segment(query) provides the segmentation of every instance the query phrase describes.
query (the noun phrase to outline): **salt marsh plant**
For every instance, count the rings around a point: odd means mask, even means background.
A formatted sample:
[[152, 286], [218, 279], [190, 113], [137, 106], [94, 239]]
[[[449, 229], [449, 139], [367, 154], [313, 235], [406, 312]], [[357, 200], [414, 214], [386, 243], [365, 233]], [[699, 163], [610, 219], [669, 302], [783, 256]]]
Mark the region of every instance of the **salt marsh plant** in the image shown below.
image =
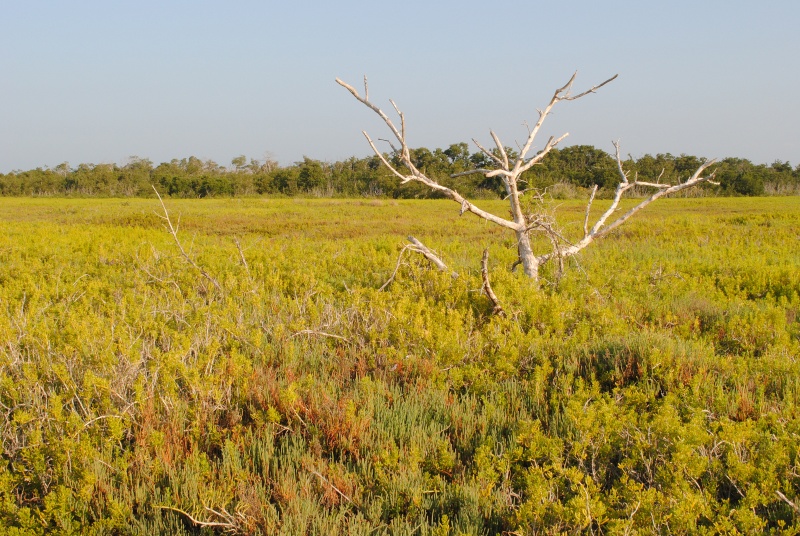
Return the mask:
[[[564, 260], [575, 255], [592, 243], [626, 222], [629, 218], [655, 200], [710, 180], [713, 175], [703, 176], [703, 172], [713, 164], [713, 160], [702, 163], [686, 181], [678, 184], [667, 184], [660, 181], [661, 176], [654, 182], [637, 179], [629, 180], [629, 174], [623, 168], [619, 144], [614, 143], [620, 180], [614, 192], [611, 204], [590, 228], [589, 215], [598, 187], [593, 186], [586, 208], [582, 237], [576, 240], [567, 238], [557, 226], [553, 215], [536, 203], [525, 205], [522, 198], [526, 192], [524, 174], [543, 160], [546, 155], [568, 136], [568, 132], [558, 137], [551, 136], [540, 151], [532, 154], [536, 137], [555, 105], [562, 101], [573, 101], [594, 92], [617, 78], [617, 75], [583, 92], [573, 95], [572, 90], [577, 73], [563, 86], [558, 88], [545, 108], [538, 111], [538, 119], [533, 127], [529, 128], [526, 140], [518, 152], [504, 145], [494, 131], [489, 131], [496, 148], [489, 150], [473, 138], [474, 142], [486, 158], [488, 166], [453, 175], [452, 178], [474, 174], [483, 174], [487, 179], [500, 178], [510, 205], [511, 218], [505, 218], [483, 209], [468, 200], [455, 189], [444, 185], [424, 173], [415, 163], [406, 139], [406, 118], [393, 100], [389, 101], [400, 119], [400, 127], [396, 126], [390, 117], [369, 99], [369, 89], [365, 76], [363, 96], [352, 86], [337, 78], [336, 82], [350, 92], [357, 100], [376, 113], [389, 129], [395, 141], [387, 140], [393, 152], [388, 156], [381, 152], [367, 133], [362, 132], [378, 158], [402, 183], [417, 182], [460, 204], [460, 215], [469, 212], [514, 232], [519, 259], [513, 265], [521, 264], [525, 275], [538, 282], [540, 266], [552, 260], [558, 261], [561, 274]], [[609, 223], [609, 219], [617, 210], [623, 195], [634, 188], [647, 189], [654, 192], [635, 206]], [[535, 232], [544, 234], [549, 240], [549, 252], [537, 255], [533, 252], [530, 234]]]
[[[252, 535], [719, 534], [797, 533], [800, 528], [800, 295], [797, 199], [666, 199], [582, 255], [586, 272], [567, 271], [558, 290], [538, 289], [503, 269], [490, 272], [498, 295], [505, 296], [505, 316], [492, 314], [492, 303], [475, 297], [482, 279], [475, 262], [487, 237], [503, 239], [501, 229], [469, 219], [446, 220], [452, 201], [296, 200], [290, 199], [166, 200], [188, 260], [158, 217], [158, 200], [1, 199], [0, 209], [0, 533], [16, 536], [55, 534], [168, 535]], [[415, 258], [401, 266], [393, 293], [377, 290], [394, 266], [399, 239], [424, 230], [458, 276], [426, 270]], [[558, 217], [581, 217], [584, 204], [565, 201]], [[511, 264], [514, 254], [511, 247], [497, 250], [498, 263]], [[497, 199], [484, 205], [496, 212], [506, 205]]]

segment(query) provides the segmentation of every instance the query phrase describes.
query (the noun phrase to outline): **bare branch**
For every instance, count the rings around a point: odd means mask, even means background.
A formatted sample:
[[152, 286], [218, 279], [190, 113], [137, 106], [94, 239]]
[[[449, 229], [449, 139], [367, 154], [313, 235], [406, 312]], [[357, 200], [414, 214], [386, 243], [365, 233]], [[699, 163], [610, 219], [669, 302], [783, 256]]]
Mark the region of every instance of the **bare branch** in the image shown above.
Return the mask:
[[541, 230], [545, 232], [550, 240], [560, 244], [562, 242], [570, 246], [574, 246], [575, 245], [562, 235], [556, 228], [555, 221], [546, 221], [544, 218], [539, 220], [535, 221], [529, 226], [529, 230]]
[[483, 286], [482, 288], [493, 305], [492, 313], [501, 316], [505, 316], [505, 312], [491, 286], [488, 273], [488, 260], [489, 252], [488, 248], [485, 248], [483, 253], [482, 262], [482, 274]]
[[203, 276], [215, 286], [218, 291], [222, 292], [222, 288], [215, 278], [212, 277], [205, 269], [198, 265], [184, 249], [177, 236], [177, 227], [173, 226], [173, 225], [166, 207], [160, 195], [155, 186], [152, 186], [162, 207], [164, 214], [163, 216], [158, 215], [166, 222], [165, 226], [172, 236], [183, 258]]
[[393, 153], [395, 154], [399, 154], [400, 152], [394, 145], [390, 140], [383, 138], [378, 138], [378, 141], [382, 141], [387, 143], [391, 148]]
[[409, 148], [404, 138], [405, 122], [401, 113], [402, 133], [397, 129], [385, 113], [379, 108], [365, 98], [361, 97], [353, 87], [337, 78], [336, 82], [346, 89], [359, 101], [379, 115], [390, 129], [401, 145], [398, 155], [403, 165], [410, 171], [409, 175], [404, 174], [394, 167], [377, 148], [372, 140], [365, 131], [363, 133], [373, 151], [390, 171], [404, 183], [411, 181], [418, 181], [432, 189], [440, 192], [447, 197], [459, 203], [462, 207], [466, 206], [468, 211], [504, 227], [515, 230], [519, 227], [516, 223], [497, 216], [483, 210], [466, 200], [456, 191], [440, 184], [427, 176], [418, 169], [411, 160]]
[[616, 141], [611, 141], [615, 149], [616, 160], [618, 171], [620, 175], [622, 183], [628, 184], [628, 173], [624, 170], [620, 154], [620, 145], [618, 140]]
[[463, 172], [452, 174], [449, 176], [452, 178], [456, 178], [476, 174], [480, 174], [487, 175], [491, 174], [495, 171], [483, 168], [475, 169]]
[[[411, 243], [404, 246], [399, 253], [397, 262], [394, 270], [389, 279], [377, 290], [382, 291], [393, 282], [402, 263], [402, 257], [406, 251], [412, 251], [422, 255], [438, 268], [442, 271], [448, 271], [446, 264], [433, 252], [413, 236], [409, 236], [408, 239]], [[458, 277], [458, 273], [452, 272], [454, 278]]]
[[[408, 236], [408, 240], [413, 246], [411, 249], [421, 254], [438, 268], [442, 271], [448, 271], [447, 265], [434, 253], [417, 239], [412, 236]], [[454, 278], [459, 276], [456, 272], [451, 272]]]
[[557, 99], [563, 93], [568, 94], [577, 76], [577, 71], [575, 71], [571, 77], [565, 85], [555, 91], [553, 99]]
[[[685, 182], [674, 185], [655, 184], [636, 181], [632, 183], [625, 183], [624, 188], [622, 183], [618, 186], [619, 196], [632, 186], [656, 187], [658, 191], [632, 208], [622, 216], [600, 231], [602, 225], [595, 225], [593, 232], [598, 238], [607, 234], [621, 225], [636, 213], [654, 201], [664, 196], [692, 187], [705, 181], [709, 181], [713, 178], [715, 173], [705, 177], [701, 175], [706, 169], [716, 163], [716, 159], [712, 159], [701, 164], [691, 177]], [[627, 181], [627, 174], [623, 171], [620, 153], [619, 144], [615, 142], [617, 164], [621, 174]], [[614, 199], [617, 200], [617, 194]], [[610, 211], [606, 214], [610, 215]]]
[[635, 180], [634, 183], [637, 186], [641, 186], [657, 188], [668, 188], [672, 185], [661, 183], [656, 183], [646, 182]]
[[[600, 230], [607, 220], [616, 210], [624, 193], [634, 185], [629, 183], [627, 174], [623, 168], [620, 158], [617, 158], [618, 168], [621, 180], [616, 189], [611, 205], [598, 220], [593, 227], [590, 233], [591, 236], [595, 235]], [[617, 155], [619, 155], [619, 145], [615, 142], [614, 144], [617, 149]]]
[[538, 163], [554, 148], [564, 139], [570, 135], [566, 133], [558, 138], [552, 137], [549, 139], [544, 149], [519, 168], [518, 173], [521, 174], [528, 170], [534, 165]]
[[[615, 190], [611, 205], [599, 218], [591, 229], [587, 231], [590, 206], [597, 188], [593, 189], [587, 209], [584, 224], [584, 236], [581, 241], [559, 251], [555, 251], [538, 257], [540, 264], [544, 263], [558, 256], [571, 256], [576, 254], [595, 240], [603, 237], [624, 223], [635, 214], [657, 199], [676, 192], [689, 188], [706, 181], [711, 183], [715, 173], [706, 176], [702, 175], [704, 171], [714, 164], [717, 160], [712, 159], [701, 164], [691, 177], [683, 183], [673, 185], [634, 180], [630, 181], [622, 163], [619, 143], [614, 142], [615, 151], [620, 181]], [[608, 225], [605, 224], [617, 209], [625, 192], [636, 186], [655, 188], [655, 192]]]
[[[560, 97], [560, 100], [576, 100], [590, 93], [595, 93], [599, 89], [617, 78], [619, 74], [615, 74], [614, 76], [599, 84], [577, 95], [573, 96], [568, 96]], [[572, 84], [572, 79], [568, 85], [571, 86]], [[573, 79], [574, 81], [574, 74]]]
[[[589, 93], [591, 93], [615, 79], [617, 75], [609, 79], [585, 92], [573, 97], [569, 97], [569, 92], [574, 82], [577, 75], [577, 70], [565, 85], [556, 90], [550, 102], [545, 109], [539, 111], [539, 118], [533, 129], [530, 129], [528, 137], [525, 144], [518, 157], [514, 167], [514, 172], [519, 172], [525, 160], [534, 140], [545, 120], [551, 111], [555, 104], [562, 100], [575, 100]], [[526, 169], [527, 169], [534, 164], [529, 164]], [[559, 141], [567, 135], [560, 137]]]
[[378, 290], [380, 291], [384, 290], [387, 286], [391, 284], [395, 278], [398, 271], [402, 263], [402, 258], [404, 253], [408, 250], [414, 246], [409, 244], [404, 246], [399, 253], [397, 262], [394, 270], [389, 278]]
[[[372, 110], [380, 116], [398, 140], [399, 141], [404, 144], [404, 138], [394, 125], [390, 118], [378, 107], [366, 98], [362, 98], [353, 87], [337, 78], [336, 77], [336, 82], [347, 90], [360, 102]], [[366, 87], [366, 75], [365, 77], [365, 89]]]
[[248, 278], [251, 278], [251, 276], [248, 264], [244, 255], [244, 253], [240, 243], [238, 237], [234, 236], [233, 239], [239, 253], [241, 262], [244, 267], [247, 274]]
[[498, 165], [503, 166], [503, 161], [493, 153], [485, 148], [474, 138], [471, 139], [479, 149], [483, 153], [495, 161]]
[[[236, 524], [229, 521], [222, 522], [204, 521], [197, 519], [187, 512], [178, 508], [162, 505], [154, 505], [154, 508], [161, 510], [169, 510], [180, 514], [184, 516], [194, 525], [198, 527], [217, 527], [226, 529], [226, 532], [232, 532], [237, 530]], [[221, 516], [219, 513], [206, 507], [206, 508], [216, 515]]]
[[795, 512], [795, 513], [800, 514], [800, 508], [784, 494], [779, 490], [776, 490], [776, 495], [783, 501], [792, 508]]
[[400, 110], [394, 101], [390, 98], [390, 102], [400, 118], [401, 122], [401, 137], [403, 141], [405, 147], [405, 140], [406, 130], [405, 119], [404, 115]]
[[490, 134], [493, 139], [500, 154], [502, 158], [501, 164], [504, 170], [509, 170], [509, 165], [508, 156], [504, 146], [503, 146], [495, 132], [490, 130]]
[[366, 131], [362, 131], [363, 134], [376, 155], [389, 170], [396, 176], [400, 179], [402, 184], [412, 180], [412, 177], [408, 177], [399, 172], [395, 167], [390, 164], [383, 154], [383, 153], [379, 151], [372, 140], [369, 136]]

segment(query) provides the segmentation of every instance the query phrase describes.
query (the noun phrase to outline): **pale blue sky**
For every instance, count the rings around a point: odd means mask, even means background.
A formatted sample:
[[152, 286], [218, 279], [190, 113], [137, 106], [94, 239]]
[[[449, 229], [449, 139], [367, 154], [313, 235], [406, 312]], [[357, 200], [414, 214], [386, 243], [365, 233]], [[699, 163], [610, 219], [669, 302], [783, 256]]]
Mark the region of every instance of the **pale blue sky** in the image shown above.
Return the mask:
[[800, 1], [580, 1], [568, 2], [512, 1], [282, 1], [0, 1], [0, 172], [60, 164], [124, 162], [133, 154], [159, 162], [193, 155], [227, 165], [239, 153], [261, 160], [267, 153], [285, 165], [306, 156], [327, 161], [369, 154], [361, 129], [378, 138], [387, 135], [376, 118], [333, 82], [336, 75], [356, 85], [368, 74], [372, 99], [388, 108], [392, 97], [406, 113], [411, 146], [443, 147], [474, 137], [488, 144], [491, 127], [508, 146], [525, 137], [524, 122], [536, 120], [536, 111], [578, 69], [577, 89], [586, 88], [618, 72], [620, 78], [594, 95], [558, 106], [542, 136], [571, 132], [564, 144], [590, 144], [611, 151], [611, 140], [620, 139], [625, 153], [686, 153], [710, 157], [739, 156], [764, 164], [778, 159], [800, 164], [800, 30]]

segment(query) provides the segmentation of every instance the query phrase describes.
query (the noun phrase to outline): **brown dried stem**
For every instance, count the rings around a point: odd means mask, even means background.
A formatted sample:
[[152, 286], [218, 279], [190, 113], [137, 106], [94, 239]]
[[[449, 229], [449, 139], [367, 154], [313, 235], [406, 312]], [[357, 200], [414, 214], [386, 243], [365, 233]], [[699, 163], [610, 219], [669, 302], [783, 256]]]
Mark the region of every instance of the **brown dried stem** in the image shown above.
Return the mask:
[[505, 312], [493, 290], [489, 279], [488, 268], [489, 249], [485, 247], [482, 258], [482, 270], [483, 290], [493, 305], [492, 313], [501, 316], [505, 316]]
[[198, 265], [184, 249], [177, 235], [178, 231], [178, 226], [174, 226], [171, 220], [167, 209], [162, 198], [156, 188], [152, 186], [161, 205], [164, 215], [158, 215], [161, 219], [165, 221], [165, 226], [173, 238], [183, 258], [205, 278], [213, 284], [218, 291], [222, 292], [222, 288], [215, 278], [210, 275], [204, 268]]

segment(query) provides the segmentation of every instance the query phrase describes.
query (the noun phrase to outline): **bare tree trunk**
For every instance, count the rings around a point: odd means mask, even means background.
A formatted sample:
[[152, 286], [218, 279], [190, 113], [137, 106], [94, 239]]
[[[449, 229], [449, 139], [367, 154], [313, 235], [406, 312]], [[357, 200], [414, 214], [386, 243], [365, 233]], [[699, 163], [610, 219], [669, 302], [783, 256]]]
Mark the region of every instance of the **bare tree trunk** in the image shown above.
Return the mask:
[[530, 237], [526, 231], [516, 231], [518, 243], [518, 249], [519, 259], [523, 267], [523, 271], [526, 276], [538, 282], [539, 259], [533, 253], [530, 241]]

